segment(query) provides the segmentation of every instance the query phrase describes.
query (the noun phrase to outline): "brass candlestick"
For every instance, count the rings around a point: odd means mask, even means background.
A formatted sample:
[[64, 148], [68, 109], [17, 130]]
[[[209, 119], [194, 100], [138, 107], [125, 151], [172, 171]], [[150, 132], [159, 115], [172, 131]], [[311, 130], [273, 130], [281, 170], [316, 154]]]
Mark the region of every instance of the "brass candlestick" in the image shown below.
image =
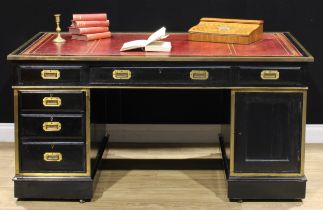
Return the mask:
[[66, 41], [66, 40], [62, 38], [60, 32], [61, 32], [60, 23], [60, 14], [55, 14], [54, 17], [55, 15], [56, 27], [57, 36], [53, 41], [53, 42], [58, 43], [62, 43]]

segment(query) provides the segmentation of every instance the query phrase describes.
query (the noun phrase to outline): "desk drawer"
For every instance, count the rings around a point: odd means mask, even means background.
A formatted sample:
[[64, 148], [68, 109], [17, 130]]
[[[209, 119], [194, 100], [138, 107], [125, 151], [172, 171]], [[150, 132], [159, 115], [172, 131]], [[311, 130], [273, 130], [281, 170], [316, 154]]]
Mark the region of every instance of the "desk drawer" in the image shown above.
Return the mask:
[[35, 65], [37, 66], [31, 65], [21, 65], [17, 67], [18, 83], [26, 85], [46, 85], [65, 84], [82, 83], [82, 79], [86, 66], [65, 66], [47, 65], [41, 66]]
[[157, 68], [144, 67], [140, 68], [130, 67], [95, 67], [90, 69], [90, 83], [93, 84], [113, 84], [117, 85], [122, 84], [138, 84], [147, 83], [147, 84], [151, 81], [155, 81], [159, 79], [160, 78], [159, 69]]
[[27, 143], [25, 144], [21, 144], [20, 151], [20, 172], [32, 172], [36, 173], [45, 172], [85, 172], [86, 168], [86, 152], [84, 144], [74, 144], [70, 145], [62, 144], [33, 144]]
[[22, 114], [19, 120], [19, 133], [20, 137], [29, 138], [39, 138], [43, 139], [50, 138], [52, 139], [56, 137], [59, 139], [66, 139], [70, 138], [75, 139], [84, 139], [85, 135], [85, 119], [82, 114], [70, 114], [66, 115], [60, 114], [55, 115], [45, 114], [41, 114], [37, 115], [33, 114]]
[[296, 85], [301, 84], [304, 79], [304, 74], [303, 70], [299, 67], [249, 67], [239, 67], [239, 69], [235, 71], [236, 82], [243, 85], [245, 84], [252, 85], [264, 85], [269, 84], [276, 85], [274, 84], [285, 85]]
[[121, 85], [167, 85], [187, 85], [191, 86], [205, 84], [220, 84], [227, 85], [230, 80], [231, 71], [229, 67], [96, 67], [90, 69], [90, 83], [93, 84]]
[[19, 104], [21, 112], [29, 111], [36, 112], [58, 112], [62, 111], [67, 112], [83, 112], [85, 109], [85, 92], [79, 91], [44, 91], [39, 90], [35, 91], [19, 91]]
[[177, 67], [161, 68], [160, 70], [163, 74], [164, 82], [168, 83], [169, 82], [173, 84], [194, 85], [212, 84], [213, 85], [227, 85], [230, 81], [231, 72], [230, 67], [221, 66], [217, 67], [205, 67], [191, 67], [187, 68], [183, 67]]

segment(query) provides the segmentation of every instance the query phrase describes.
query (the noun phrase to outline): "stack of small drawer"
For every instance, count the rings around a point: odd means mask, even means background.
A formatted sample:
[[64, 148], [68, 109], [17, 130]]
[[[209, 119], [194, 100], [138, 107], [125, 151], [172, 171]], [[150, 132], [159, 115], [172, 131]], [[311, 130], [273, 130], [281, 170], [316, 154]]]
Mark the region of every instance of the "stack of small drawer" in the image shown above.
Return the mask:
[[16, 170], [17, 175], [38, 176], [80, 176], [89, 175], [90, 169], [87, 160], [87, 153], [89, 145], [86, 137], [86, 102], [87, 90], [15, 90], [17, 116], [15, 117], [18, 128], [16, 131], [18, 138], [17, 144], [19, 153], [17, 158], [18, 162]]

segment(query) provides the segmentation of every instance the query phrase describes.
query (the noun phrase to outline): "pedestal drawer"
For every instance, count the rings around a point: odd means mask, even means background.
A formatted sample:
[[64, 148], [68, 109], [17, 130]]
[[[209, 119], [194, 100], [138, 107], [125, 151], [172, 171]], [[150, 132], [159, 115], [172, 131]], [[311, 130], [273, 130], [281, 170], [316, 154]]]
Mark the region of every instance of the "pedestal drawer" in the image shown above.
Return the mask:
[[19, 132], [20, 138], [44, 139], [49, 138], [54, 139], [56, 136], [57, 140], [62, 139], [74, 138], [84, 140], [85, 134], [85, 117], [81, 114], [37, 114], [39, 115], [33, 114], [22, 114], [19, 119]]
[[27, 143], [22, 143], [20, 149], [20, 172], [25, 173], [57, 172], [85, 172], [86, 168], [86, 153], [85, 147], [83, 143], [75, 144], [49, 144]]
[[83, 112], [85, 109], [85, 92], [79, 91], [66, 91], [68, 90], [60, 91], [49, 91], [36, 90], [32, 91], [19, 91], [19, 104], [21, 112], [31, 111], [32, 112], [62, 112], [60, 111], [69, 112]]

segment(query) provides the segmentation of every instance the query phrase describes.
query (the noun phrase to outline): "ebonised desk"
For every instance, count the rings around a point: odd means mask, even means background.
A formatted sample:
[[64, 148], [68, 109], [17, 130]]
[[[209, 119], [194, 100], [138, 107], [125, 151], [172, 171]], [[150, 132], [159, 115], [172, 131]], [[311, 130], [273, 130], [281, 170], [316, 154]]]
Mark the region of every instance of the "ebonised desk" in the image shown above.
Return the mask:
[[307, 86], [305, 80], [307, 65], [315, 59], [302, 47], [290, 33], [266, 33], [261, 41], [248, 45], [239, 45], [188, 41], [185, 33], [171, 34], [167, 39], [172, 42], [172, 53], [142, 52], [118, 52], [125, 41], [147, 38], [148, 34], [136, 33], [114, 33], [113, 38], [88, 42], [72, 40], [70, 34], [62, 34], [67, 43], [58, 44], [52, 43], [55, 33], [40, 33], [8, 56], [13, 65], [14, 77], [13, 90], [14, 94], [16, 161], [16, 174], [14, 178], [15, 198], [50, 199], [91, 199], [93, 192], [93, 179], [108, 138], [105, 130], [104, 119], [99, 120], [104, 108], [109, 104], [109, 100], [98, 100], [94, 93], [100, 91], [116, 89], [131, 91], [142, 90], [168, 90], [221, 91], [226, 108], [228, 118], [222, 122], [222, 131], [219, 137], [228, 184], [228, 198], [233, 199], [300, 199], [305, 197], [306, 179], [304, 172], [304, 143], [306, 116]]

